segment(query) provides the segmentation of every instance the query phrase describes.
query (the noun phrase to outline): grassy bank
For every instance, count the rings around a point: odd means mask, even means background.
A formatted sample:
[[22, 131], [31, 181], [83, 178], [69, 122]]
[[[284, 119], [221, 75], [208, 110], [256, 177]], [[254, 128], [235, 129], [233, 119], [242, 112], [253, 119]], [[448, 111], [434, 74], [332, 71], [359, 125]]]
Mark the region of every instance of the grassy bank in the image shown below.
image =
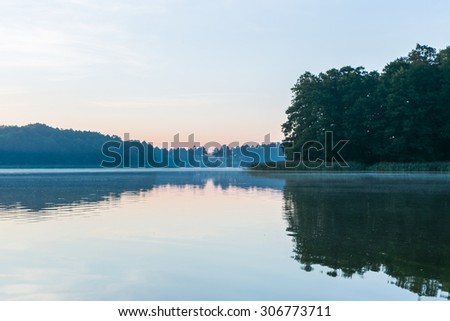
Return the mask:
[[408, 163], [403, 163], [383, 162], [370, 165], [361, 163], [349, 162], [346, 167], [345, 164], [332, 163], [319, 163], [303, 162], [299, 163], [293, 162], [278, 162], [276, 163], [259, 164], [249, 168], [252, 170], [265, 170], [272, 171], [276, 170], [289, 171], [341, 171], [345, 172], [358, 171], [383, 172], [450, 172], [450, 162]]

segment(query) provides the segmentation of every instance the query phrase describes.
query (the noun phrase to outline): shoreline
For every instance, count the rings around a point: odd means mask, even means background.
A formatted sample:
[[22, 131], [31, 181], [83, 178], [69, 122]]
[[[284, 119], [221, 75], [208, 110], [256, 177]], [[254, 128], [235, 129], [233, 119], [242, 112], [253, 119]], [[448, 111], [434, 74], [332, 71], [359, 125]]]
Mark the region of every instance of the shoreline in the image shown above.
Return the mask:
[[414, 173], [421, 172], [444, 173], [450, 173], [450, 162], [434, 162], [412, 163], [405, 163], [383, 162], [372, 164], [368, 164], [349, 162], [347, 167], [337, 163], [329, 164], [323, 164], [284, 162], [279, 162], [275, 163], [259, 164], [248, 169], [273, 172], [386, 172], [401, 173], [405, 172]]
[[0, 166], [0, 173], [10, 173], [16, 171], [49, 172], [56, 171], [65, 171], [86, 172], [90, 171], [101, 172], [150, 172], [181, 171], [241, 171], [262, 172], [305, 173], [401, 173], [450, 173], [450, 162], [422, 163], [378, 163], [370, 165], [359, 163], [348, 163], [348, 166], [342, 166], [338, 164], [316, 166], [313, 164], [308, 164], [302, 163], [298, 164], [283, 162], [258, 164], [252, 167], [156, 167], [134, 167], [126, 168], [122, 167], [114, 168], [91, 167], [77, 166], [15, 166]]

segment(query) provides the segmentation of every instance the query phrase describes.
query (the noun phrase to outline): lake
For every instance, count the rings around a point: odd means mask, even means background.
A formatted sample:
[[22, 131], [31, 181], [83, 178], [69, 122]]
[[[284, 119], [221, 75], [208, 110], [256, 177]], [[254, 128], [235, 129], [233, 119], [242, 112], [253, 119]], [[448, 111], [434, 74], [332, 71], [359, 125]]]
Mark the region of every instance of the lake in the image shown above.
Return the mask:
[[450, 174], [311, 173], [273, 173], [238, 170], [0, 170], [0, 300], [450, 300]]

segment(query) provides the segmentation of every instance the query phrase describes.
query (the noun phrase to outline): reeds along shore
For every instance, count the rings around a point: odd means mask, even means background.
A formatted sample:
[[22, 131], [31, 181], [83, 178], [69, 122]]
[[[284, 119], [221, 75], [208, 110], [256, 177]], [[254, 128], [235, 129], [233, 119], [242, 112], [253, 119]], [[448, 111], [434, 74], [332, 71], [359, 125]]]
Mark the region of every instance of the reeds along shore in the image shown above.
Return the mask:
[[360, 171], [383, 172], [445, 172], [450, 173], [450, 162], [435, 162], [413, 163], [405, 163], [383, 162], [370, 165], [356, 162], [343, 163], [305, 162], [300, 162], [289, 161], [285, 162], [262, 163], [249, 167], [253, 170], [262, 170], [305, 171]]

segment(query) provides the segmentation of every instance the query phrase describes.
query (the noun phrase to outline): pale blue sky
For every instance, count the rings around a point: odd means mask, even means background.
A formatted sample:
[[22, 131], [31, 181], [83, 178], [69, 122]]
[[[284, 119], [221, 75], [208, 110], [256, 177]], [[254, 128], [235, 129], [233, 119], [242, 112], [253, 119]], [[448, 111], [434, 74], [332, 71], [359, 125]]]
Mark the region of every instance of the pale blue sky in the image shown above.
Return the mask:
[[280, 124], [285, 120], [284, 112], [290, 102], [290, 89], [301, 74], [306, 71], [317, 73], [333, 67], [364, 65], [368, 70], [381, 70], [387, 62], [406, 54], [419, 43], [442, 49], [450, 44], [450, 0], [411, 1], [301, 0], [255, 1], [215, 0], [155, 0], [76, 0], [8, 1], [0, 0], [0, 124], [17, 125], [40, 122], [58, 127], [91, 130], [120, 135], [128, 131], [132, 137], [158, 143], [169, 140], [178, 132], [181, 140], [191, 133], [203, 143], [213, 140], [223, 143], [261, 140], [269, 132], [274, 140], [281, 140]]

